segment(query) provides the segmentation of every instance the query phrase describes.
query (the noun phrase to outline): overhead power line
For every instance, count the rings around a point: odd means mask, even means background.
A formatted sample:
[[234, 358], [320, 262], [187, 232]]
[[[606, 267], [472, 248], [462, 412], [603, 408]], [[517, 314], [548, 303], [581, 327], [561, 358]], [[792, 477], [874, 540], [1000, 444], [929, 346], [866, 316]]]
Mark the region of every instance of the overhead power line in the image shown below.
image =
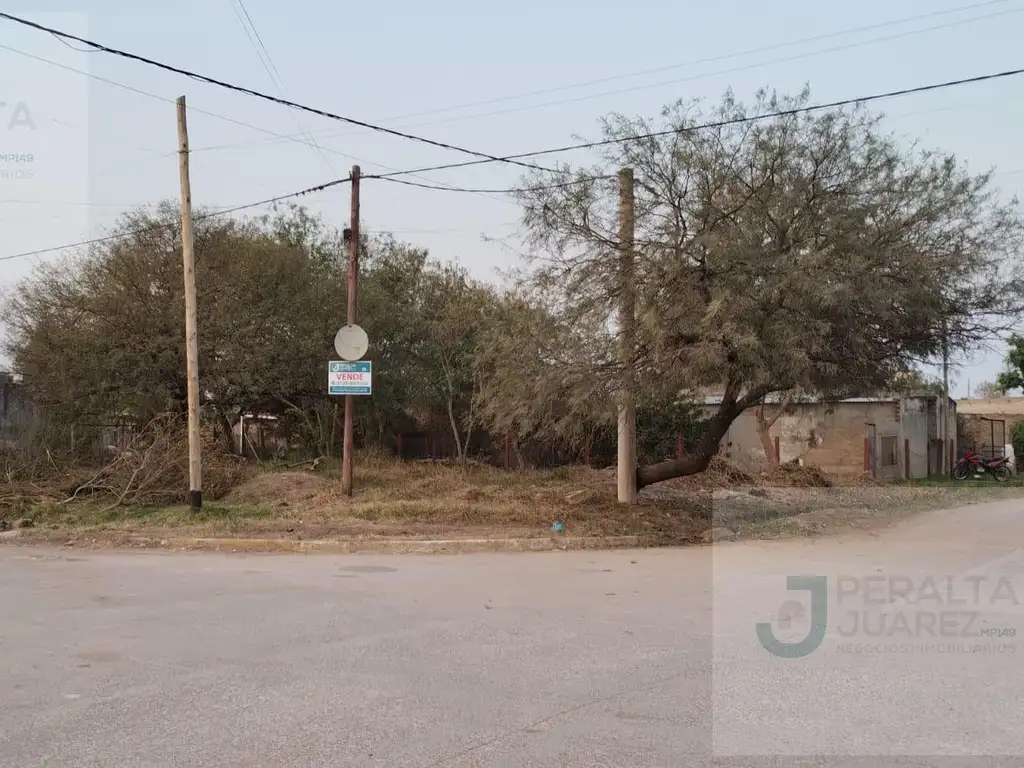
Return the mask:
[[[806, 44], [834, 39], [958, 13], [1007, 4], [1008, 0], [989, 0], [982, 2], [910, 16], [860, 27], [851, 28], [770, 45], [686, 61], [679, 63], [548, 88], [382, 118], [378, 122], [389, 124], [406, 120], [569, 91], [702, 65], [742, 58], [753, 55], [791, 48]], [[694, 76], [560, 100], [403, 125], [407, 129], [525, 111], [641, 90], [660, 87], [778, 64], [917, 35], [1005, 15], [1024, 12], [1021, 7], [995, 13], [955, 20], [945, 23], [781, 58], [712, 72], [703, 72]], [[325, 137], [345, 136], [349, 132], [326, 128], [310, 132]], [[237, 145], [225, 144], [199, 149], [227, 149]], [[263, 143], [276, 143], [272, 138]]]
[[[288, 97], [283, 79], [270, 53], [253, 21], [243, 0], [231, 0], [232, 8], [263, 67], [277, 91], [279, 96], [283, 98]], [[332, 175], [339, 175], [316, 140], [298, 118], [293, 110], [288, 110], [303, 138], [307, 140], [312, 147], [323, 161]]]
[[[0, 256], [0, 261], [5, 261], [57, 252], [74, 248], [90, 246], [150, 232], [171, 229], [181, 225], [176, 222], [172, 224], [162, 224], [68, 244], [3, 256]], [[198, 221], [225, 215], [323, 191], [330, 188], [350, 182], [351, 176], [297, 191], [258, 201], [193, 216], [193, 221]]]
[[404, 139], [485, 159], [489, 162], [502, 162], [535, 170], [554, 172], [550, 169], [512, 159], [507, 159], [444, 142], [433, 140], [306, 105], [171, 65], [143, 56], [112, 47], [53, 28], [4, 12], [0, 12], [1, 18], [63, 38], [87, 45], [97, 50], [187, 77], [194, 80], [257, 98], [290, 108]]
[[[163, 96], [79, 69], [15, 48], [0, 44], [0, 49], [86, 77], [140, 95], [170, 104], [175, 104], [176, 99]], [[190, 105], [190, 111], [201, 114], [274, 137], [299, 144], [313, 146], [309, 141], [297, 136], [292, 136]], [[351, 155], [330, 147], [322, 147], [318, 145], [317, 149], [366, 165], [377, 166], [389, 171], [396, 171], [397, 169], [379, 162]], [[192, 155], [207, 148], [194, 148], [189, 151]], [[445, 183], [423, 178], [427, 182], [442, 185]], [[165, 156], [177, 154], [176, 149]], [[500, 198], [491, 198], [500, 201]]]
[[[864, 40], [860, 40], [817, 50], [764, 61], [758, 61], [724, 69], [704, 71], [694, 75], [625, 87], [617, 89], [541, 102], [431, 120], [403, 124], [398, 126], [407, 130], [417, 128], [520, 113], [569, 104], [606, 98], [641, 91], [656, 89], [748, 71], [864, 47], [1008, 15], [1024, 13], [1024, 8], [1017, 8], [956, 20], [919, 29], [914, 29]], [[323, 129], [324, 138], [351, 135], [352, 129]], [[706, 61], [735, 58], [735, 56], [710, 57]], [[404, 118], [392, 118], [380, 122], [389, 123]], [[455, 111], [454, 108], [437, 112]], [[434, 114], [431, 110], [421, 114]], [[622, 78], [607, 78], [613, 80]]]
[[[488, 189], [469, 188], [454, 186], [443, 186], [410, 181], [405, 179], [397, 178], [393, 175], [367, 175], [362, 177], [363, 180], [380, 180], [425, 189], [441, 191], [469, 193], [476, 194], [512, 194], [522, 190], [516, 188]], [[589, 181], [615, 178], [614, 174], [613, 175], [592, 176], [551, 184], [529, 187], [534, 191], [539, 191], [564, 188]]]
[[[666, 136], [719, 128], [811, 113], [870, 103], [878, 101], [1019, 76], [1024, 74], [1024, 67], [1004, 71], [885, 92], [755, 115], [705, 123], [676, 129], [670, 129], [631, 136], [614, 138], [568, 145], [505, 156], [498, 160], [504, 162], [526, 158], [545, 156], [579, 150], [595, 148]], [[389, 179], [416, 174], [484, 165], [495, 160], [476, 160], [424, 167], [402, 171], [379, 174], [376, 178]]]
[[[401, 177], [432, 171], [445, 170], [561, 153], [583, 149], [595, 148], [645, 139], [751, 123], [857, 105], [888, 99], [1014, 77], [1024, 74], [1024, 67], [1004, 71], [845, 99], [819, 104], [712, 122], [676, 129], [670, 129], [631, 136], [587, 142], [512, 155], [502, 158], [484, 159], [366, 176], [377, 180], [396, 181]], [[198, 216], [198, 220], [231, 213], [317, 192], [350, 181], [350, 176], [291, 193]], [[136, 232], [130, 232], [54, 247], [0, 257], [1, 261], [33, 256], [104, 242], [164, 227], [163, 225]], [[515, 190], [479, 190], [464, 188], [455, 188], [448, 185], [440, 187], [427, 187], [452, 191], [508, 193]], [[569, 185], [590, 179], [577, 179], [549, 187]], [[402, 180], [401, 183], [413, 186], [428, 186]]]
[[[877, 30], [928, 19], [952, 15], [957, 13], [1006, 4], [1010, 0], [988, 0], [962, 6], [903, 17], [889, 21], [851, 28], [729, 53], [689, 60], [684, 62], [583, 81], [531, 91], [495, 97], [484, 100], [405, 114], [382, 119], [385, 123], [451, 112], [569, 91], [625, 80], [760, 54]], [[929, 31], [929, 30], [911, 30], [910, 32]]]

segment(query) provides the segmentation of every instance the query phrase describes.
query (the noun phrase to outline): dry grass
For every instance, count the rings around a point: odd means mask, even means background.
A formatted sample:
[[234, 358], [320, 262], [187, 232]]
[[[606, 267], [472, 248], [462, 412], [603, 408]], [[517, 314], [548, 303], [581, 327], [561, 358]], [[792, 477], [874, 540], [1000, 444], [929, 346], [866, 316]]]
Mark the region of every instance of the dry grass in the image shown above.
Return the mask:
[[832, 481], [814, 469], [783, 469], [755, 478], [717, 463], [708, 473], [645, 489], [635, 509], [616, 504], [613, 472], [574, 467], [553, 470], [511, 472], [477, 464], [465, 469], [443, 462], [399, 462], [389, 458], [360, 455], [356, 470], [356, 494], [352, 499], [340, 495], [337, 462], [317, 472], [267, 468], [235, 486], [221, 501], [206, 505], [200, 514], [178, 505], [135, 505], [114, 508], [94, 501], [66, 504], [47, 502], [34, 504], [28, 517], [28, 539], [66, 538], [121, 543], [134, 533], [153, 537], [194, 536], [232, 536], [316, 539], [348, 537], [462, 538], [551, 535], [552, 523], [560, 521], [570, 536], [643, 535], [665, 544], [696, 542], [711, 527], [727, 527], [743, 536], [766, 537], [822, 533], [849, 527], [877, 527], [912, 512], [1021, 494], [1020, 488], [994, 486], [981, 488], [928, 488], [863, 484], [835, 487]]
[[32, 534], [45, 537], [50, 532], [102, 538], [136, 532], [148, 535], [212, 536], [216, 535], [281, 536], [309, 539], [348, 536], [468, 537], [551, 535], [553, 523], [561, 521], [568, 536], [643, 534], [667, 542], [693, 541], [708, 524], [711, 503], [708, 493], [647, 497], [638, 508], [624, 508], [616, 503], [613, 475], [586, 468], [512, 472], [475, 464], [466, 469], [444, 462], [399, 462], [389, 458], [360, 456], [356, 469], [356, 493], [352, 499], [340, 495], [336, 462], [319, 472], [278, 470], [264, 471], [237, 486], [221, 500], [196, 515], [183, 506], [133, 506], [111, 509], [92, 503], [34, 505], [31, 516]]

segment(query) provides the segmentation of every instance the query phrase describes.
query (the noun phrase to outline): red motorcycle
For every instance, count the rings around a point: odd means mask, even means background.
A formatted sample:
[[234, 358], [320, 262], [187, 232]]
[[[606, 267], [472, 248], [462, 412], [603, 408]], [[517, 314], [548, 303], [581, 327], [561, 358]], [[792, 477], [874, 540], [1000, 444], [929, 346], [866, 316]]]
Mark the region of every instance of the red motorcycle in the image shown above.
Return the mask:
[[985, 459], [973, 451], [968, 450], [963, 457], [959, 459], [954, 468], [953, 475], [954, 479], [960, 481], [966, 480], [972, 476], [979, 478], [986, 474], [990, 474], [997, 482], [1004, 482], [1012, 476], [1012, 470], [1006, 457], [998, 457], [990, 459]]

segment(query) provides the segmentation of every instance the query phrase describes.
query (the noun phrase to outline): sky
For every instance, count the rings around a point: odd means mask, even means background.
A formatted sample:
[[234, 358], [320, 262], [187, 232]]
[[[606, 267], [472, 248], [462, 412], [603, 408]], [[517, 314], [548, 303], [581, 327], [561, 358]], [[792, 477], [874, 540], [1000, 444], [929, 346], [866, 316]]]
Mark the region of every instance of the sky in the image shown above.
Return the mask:
[[[247, 12], [289, 100], [494, 155], [528, 152], [597, 136], [597, 119], [611, 112], [652, 117], [676, 99], [702, 97], [715, 102], [727, 87], [746, 100], [761, 86], [793, 93], [808, 85], [817, 103], [1023, 67], [1024, 55], [1016, 52], [1024, 33], [1024, 0], [826, 3], [804, 0], [690, 4], [636, 0], [628, 5], [604, 0], [496, 4], [454, 0], [358, 3], [312, 0], [236, 0], [184, 0], [171, 4], [100, 0], [63, 2], [5, 2], [5, 11], [106, 44], [278, 96], [278, 90], [241, 20]], [[6, 20], [0, 21], [0, 156], [0, 258], [104, 235], [123, 211], [179, 196], [174, 99], [188, 98], [193, 200], [196, 206], [234, 206], [303, 189], [347, 175], [355, 162], [367, 173], [461, 161], [464, 155], [302, 113], [99, 52], [90, 52]], [[362, 188], [363, 226], [426, 247], [439, 259], [458, 261], [480, 279], [497, 279], [522, 253], [518, 208], [509, 197], [424, 190], [370, 180]], [[954, 153], [977, 171], [996, 169], [995, 183], [1010, 198], [1024, 185], [1024, 145], [1018, 138], [1024, 115], [1024, 76], [879, 103], [887, 128], [910, 141]], [[520, 181], [519, 170], [504, 163], [426, 174], [431, 181], [469, 187], [506, 188]], [[979, 349], [973, 359], [958, 360], [952, 393], [958, 396], [1000, 371], [1003, 349]], [[346, 225], [349, 189], [343, 186], [300, 200], [338, 226]], [[0, 291], [9, 290], [38, 264], [62, 257], [60, 252], [0, 261]], [[559, 158], [583, 164], [592, 159], [579, 151]]]

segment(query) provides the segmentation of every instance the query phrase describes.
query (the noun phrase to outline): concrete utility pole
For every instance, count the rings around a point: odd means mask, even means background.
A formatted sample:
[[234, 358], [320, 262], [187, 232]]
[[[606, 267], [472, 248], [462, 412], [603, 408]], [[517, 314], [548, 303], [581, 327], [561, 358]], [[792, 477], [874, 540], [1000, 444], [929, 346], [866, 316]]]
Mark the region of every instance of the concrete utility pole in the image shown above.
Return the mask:
[[179, 141], [179, 162], [181, 198], [182, 243], [185, 304], [185, 329], [187, 380], [190, 505], [193, 511], [199, 511], [202, 506], [201, 451], [199, 408], [198, 353], [197, 309], [195, 277], [194, 242], [192, 222], [189, 158], [185, 95], [177, 98], [177, 122]]
[[[347, 325], [352, 326], [356, 325], [357, 309], [358, 261], [360, 204], [360, 168], [357, 164], [351, 170], [351, 213], [347, 281]], [[342, 466], [342, 493], [351, 497], [353, 493], [354, 433], [354, 397], [346, 394], [345, 398]]]
[[634, 176], [632, 168], [623, 168], [619, 174], [620, 200], [619, 210], [620, 226], [620, 298], [618, 324], [619, 328], [619, 360], [621, 368], [620, 397], [618, 411], [617, 492], [619, 503], [636, 504], [637, 498], [636, 445], [635, 394], [636, 335], [635, 322], [635, 264], [634, 241], [635, 216], [634, 197]]

